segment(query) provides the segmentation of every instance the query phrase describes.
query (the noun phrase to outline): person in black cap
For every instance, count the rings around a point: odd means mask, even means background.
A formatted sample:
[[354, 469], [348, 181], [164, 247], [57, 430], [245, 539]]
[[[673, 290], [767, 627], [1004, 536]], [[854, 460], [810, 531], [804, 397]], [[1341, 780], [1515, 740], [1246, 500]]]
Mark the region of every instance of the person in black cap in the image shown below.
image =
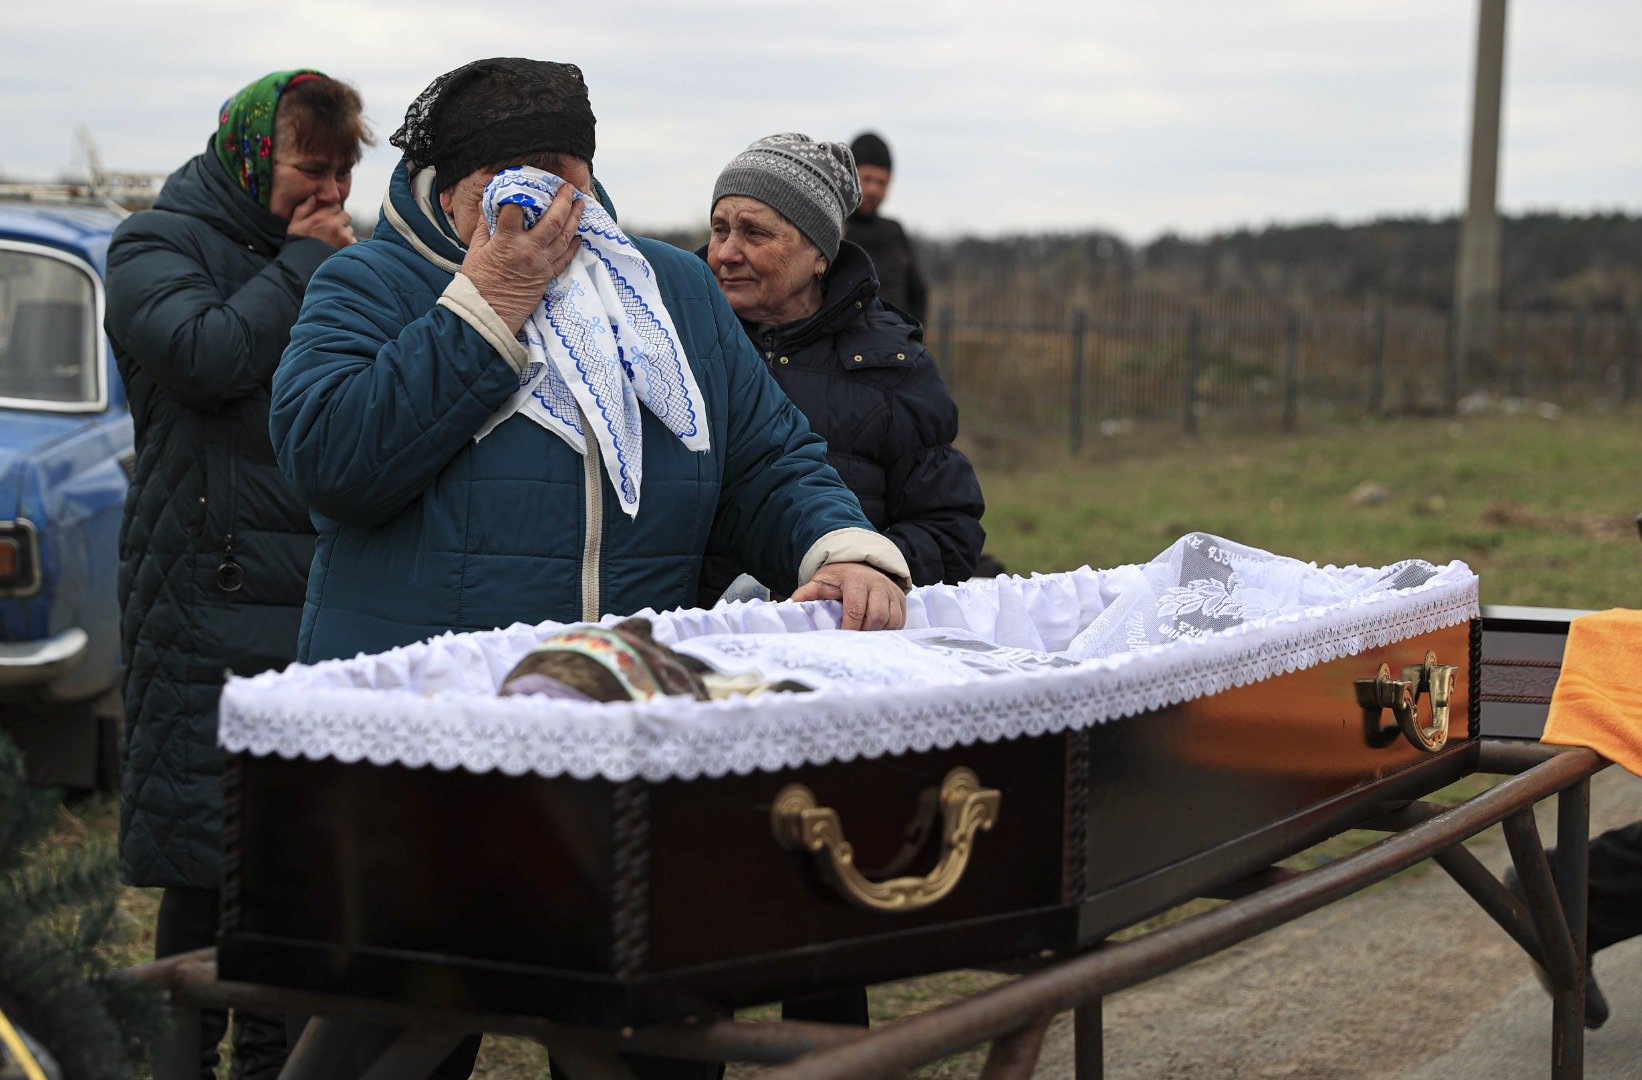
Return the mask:
[[886, 142], [874, 132], [864, 132], [850, 144], [857, 168], [861, 191], [860, 206], [847, 218], [845, 238], [866, 250], [878, 274], [880, 296], [921, 323], [927, 320], [927, 290], [917, 266], [909, 239], [899, 222], [879, 215], [878, 211], [887, 193], [892, 175], [892, 158]]

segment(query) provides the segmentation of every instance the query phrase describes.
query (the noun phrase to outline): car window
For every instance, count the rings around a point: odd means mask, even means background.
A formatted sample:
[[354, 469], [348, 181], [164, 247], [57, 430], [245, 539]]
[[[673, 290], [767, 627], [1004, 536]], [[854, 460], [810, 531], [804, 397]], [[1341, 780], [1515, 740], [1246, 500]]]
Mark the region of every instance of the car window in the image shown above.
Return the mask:
[[99, 400], [98, 309], [94, 278], [78, 264], [39, 249], [29, 250], [0, 243], [0, 398], [12, 404], [38, 403], [44, 408], [94, 404]]

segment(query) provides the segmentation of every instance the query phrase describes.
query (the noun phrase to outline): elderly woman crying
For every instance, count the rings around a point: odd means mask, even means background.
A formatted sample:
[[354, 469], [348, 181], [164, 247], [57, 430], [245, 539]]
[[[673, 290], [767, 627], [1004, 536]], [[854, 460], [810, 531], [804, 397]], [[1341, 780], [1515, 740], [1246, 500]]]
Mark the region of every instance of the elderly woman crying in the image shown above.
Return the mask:
[[[901, 550], [916, 585], [961, 581], [972, 574], [984, 539], [982, 495], [972, 465], [952, 444], [957, 432], [957, 408], [922, 340], [921, 326], [879, 298], [876, 272], [864, 249], [841, 239], [844, 221], [861, 199], [855, 164], [848, 146], [788, 133], [757, 140], [729, 163], [717, 178], [712, 200], [710, 241], [702, 253], [720, 288], [778, 384], [827, 443], [827, 460], [856, 495], [869, 521]], [[786, 1018], [867, 1025], [866, 992], [856, 988], [782, 1002]], [[757, 595], [735, 560], [710, 555], [702, 571], [702, 604]]]
[[[712, 196], [710, 241], [702, 253], [723, 293], [776, 381], [828, 444], [827, 459], [857, 496], [869, 521], [904, 553], [915, 585], [962, 581], [973, 573], [984, 537], [982, 493], [970, 462], [952, 445], [958, 429], [957, 408], [913, 319], [879, 299], [877, 274], [865, 250], [842, 239], [843, 223], [862, 197], [850, 148], [790, 133], [761, 138], [729, 162], [719, 175]], [[713, 557], [703, 571], [701, 601], [716, 601], [744, 568], [727, 557]], [[745, 596], [743, 578], [729, 598]]]

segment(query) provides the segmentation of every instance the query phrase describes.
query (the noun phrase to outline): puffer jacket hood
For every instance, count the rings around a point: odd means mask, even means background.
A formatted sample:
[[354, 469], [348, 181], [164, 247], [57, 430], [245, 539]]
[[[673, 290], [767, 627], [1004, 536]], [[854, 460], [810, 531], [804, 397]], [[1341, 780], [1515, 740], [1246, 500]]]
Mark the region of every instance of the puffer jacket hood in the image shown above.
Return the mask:
[[263, 207], [237, 187], [207, 146], [207, 152], [190, 160], [168, 177], [153, 209], [192, 216], [222, 235], [271, 257], [287, 239], [287, 222]]
[[[772, 375], [826, 441], [829, 461], [857, 496], [869, 520], [903, 552], [916, 585], [962, 581], [973, 573], [985, 535], [980, 523], [985, 504], [971, 463], [952, 445], [958, 430], [958, 410], [923, 342], [923, 328], [880, 300], [875, 269], [864, 249], [846, 240], [822, 281], [822, 303], [813, 316], [774, 328], [741, 323]], [[716, 551], [704, 571], [699, 603], [712, 604], [737, 575], [750, 569]]]
[[[785, 346], [791, 349], [802, 349], [828, 336], [843, 332], [860, 323], [867, 306], [878, 301], [879, 284], [873, 264], [863, 249], [848, 241], [841, 241], [838, 254], [823, 279], [823, 296], [820, 308], [809, 318], [778, 328], [776, 333]], [[921, 340], [921, 328], [913, 327], [917, 340]]]

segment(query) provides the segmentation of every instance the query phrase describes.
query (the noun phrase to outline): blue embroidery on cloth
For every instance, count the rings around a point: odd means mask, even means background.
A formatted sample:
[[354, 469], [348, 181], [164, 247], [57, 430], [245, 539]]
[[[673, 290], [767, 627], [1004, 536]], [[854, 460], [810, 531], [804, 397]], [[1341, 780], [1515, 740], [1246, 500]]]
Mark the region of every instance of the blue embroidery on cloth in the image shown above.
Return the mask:
[[[570, 266], [550, 283], [539, 306], [517, 335], [530, 356], [516, 396], [475, 436], [479, 439], [515, 412], [521, 412], [558, 435], [581, 454], [590, 452], [583, 417], [597, 417], [592, 430], [607, 474], [625, 512], [636, 516], [642, 484], [642, 404], [693, 450], [708, 450], [701, 394], [655, 283], [653, 268], [600, 205], [577, 192], [584, 208], [578, 228], [580, 247]], [[487, 224], [494, 230], [501, 206], [519, 205], [528, 229], [541, 220], [563, 180], [527, 166], [500, 170], [481, 199]]]

